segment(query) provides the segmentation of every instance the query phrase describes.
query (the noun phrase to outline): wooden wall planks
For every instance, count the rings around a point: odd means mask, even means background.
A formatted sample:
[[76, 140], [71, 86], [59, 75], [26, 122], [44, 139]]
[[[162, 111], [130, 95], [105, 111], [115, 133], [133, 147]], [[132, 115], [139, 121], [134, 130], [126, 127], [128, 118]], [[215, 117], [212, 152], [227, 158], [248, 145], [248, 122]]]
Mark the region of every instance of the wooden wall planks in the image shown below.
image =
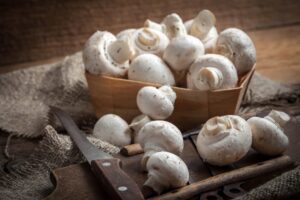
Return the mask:
[[0, 1], [0, 66], [17, 63], [47, 59], [72, 53], [81, 49], [87, 38], [97, 29], [104, 30], [108, 30], [115, 33], [126, 28], [135, 27], [140, 27], [148, 17], [159, 22], [167, 13], [176, 12], [182, 16], [185, 20], [193, 17], [202, 9], [206, 8], [215, 12], [218, 22], [219, 30], [233, 26], [242, 28], [246, 30], [253, 30], [295, 24], [300, 24], [300, 2], [297, 0], [267, 0], [263, 1], [257, 0], [234, 0], [230, 1], [222, 0], [191, 0], [187, 1], [181, 0], [155, 0], [151, 1], [137, 0], [128, 1], [124, 0], [105, 0], [101, 1], [91, 0], [86, 1], [82, 0], [71, 1], [47, 0], [41, 1], [33, 0], [21, 1], [14, 0], [10, 1]]

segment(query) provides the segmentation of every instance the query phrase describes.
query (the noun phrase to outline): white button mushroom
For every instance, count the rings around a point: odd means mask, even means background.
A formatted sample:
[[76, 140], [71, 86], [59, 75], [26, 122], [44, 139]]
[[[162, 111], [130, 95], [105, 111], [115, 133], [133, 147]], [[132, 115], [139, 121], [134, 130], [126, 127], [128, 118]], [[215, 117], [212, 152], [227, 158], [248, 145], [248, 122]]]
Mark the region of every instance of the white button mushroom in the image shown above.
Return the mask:
[[129, 61], [134, 55], [134, 51], [126, 41], [117, 40], [115, 36], [109, 32], [103, 31], [104, 32], [97, 31], [89, 38], [85, 45], [83, 52], [83, 60], [85, 67], [90, 73], [95, 74], [101, 74], [108, 75], [116, 77], [123, 77], [126, 75], [129, 65]]
[[153, 119], [165, 119], [167, 118], [173, 113], [175, 100], [176, 98], [176, 94], [172, 89], [170, 86], [163, 86], [158, 89], [154, 87], [150, 86], [147, 86], [142, 88], [138, 91], [137, 98], [137, 105], [140, 111], [144, 114], [149, 116]]
[[119, 40], [123, 40], [127, 41], [130, 40], [133, 34], [136, 30], [137, 29], [130, 28], [132, 29], [127, 29], [120, 32], [116, 35], [116, 38]]
[[131, 131], [126, 121], [125, 121], [120, 117], [118, 115], [112, 114], [108, 114], [103, 116], [97, 121], [97, 122], [94, 127], [93, 131], [93, 135], [97, 138], [110, 143], [117, 146], [122, 147], [131, 143]]
[[187, 70], [197, 57], [203, 55], [204, 53], [204, 47], [201, 41], [195, 37], [188, 35], [181, 35], [183, 36], [179, 36], [172, 39], [169, 44], [165, 50], [163, 55], [163, 59], [167, 62], [172, 69], [178, 72], [185, 70]]
[[200, 56], [191, 66], [189, 71], [187, 75], [187, 87], [193, 89], [201, 90], [201, 91], [221, 89], [233, 88], [237, 85], [238, 79], [237, 72], [234, 66], [231, 61], [227, 58], [223, 56], [214, 54], [205, 54], [207, 55]]
[[145, 21], [144, 26], [158, 31], [162, 32], [167, 35], [169, 39], [171, 39], [178, 36], [187, 34], [186, 31], [185, 27], [179, 15], [175, 13], [171, 13], [173, 14], [168, 15], [162, 20], [161, 24], [156, 23], [150, 20], [149, 19]]
[[173, 75], [171, 71], [163, 60], [159, 57], [155, 55], [151, 54], [142, 54], [133, 59], [130, 65], [128, 72], [128, 79], [133, 80], [141, 81], [145, 82], [156, 83], [164, 85], [175, 85], [175, 80]]
[[216, 20], [215, 16], [214, 15], [211, 11], [207, 10], [202, 10], [195, 18], [184, 23], [188, 33], [196, 37], [202, 41], [204, 45], [206, 54], [207, 53], [212, 53], [216, 43], [218, 36], [217, 30], [215, 26]]
[[140, 115], [139, 115], [135, 117], [134, 117], [129, 126], [133, 131], [134, 144], [135, 143], [137, 143], [137, 140], [138, 134], [141, 128], [147, 123], [151, 121], [150, 117], [146, 116], [148, 115], [142, 114]]
[[153, 153], [161, 151], [167, 151], [173, 153], [177, 155], [180, 155], [183, 150], [184, 145], [182, 135], [180, 131], [176, 126], [171, 123], [166, 121], [156, 120], [157, 121], [152, 121], [145, 124], [138, 134], [138, 142], [142, 147], [144, 151], [145, 152], [141, 163], [144, 169], [149, 158]]
[[239, 29], [235, 28], [228, 28], [221, 32], [218, 38], [214, 51], [215, 53], [223, 55], [230, 59], [234, 64], [236, 68], [239, 75], [243, 75], [250, 71], [256, 61], [256, 52], [255, 47], [252, 41], [248, 35], [246, 33]]
[[247, 122], [251, 126], [252, 132], [252, 147], [257, 151], [261, 153], [266, 155], [273, 156], [278, 155], [282, 153], [287, 149], [289, 142], [288, 138], [285, 134], [283, 130], [284, 125], [290, 120], [289, 115], [283, 112], [272, 110], [266, 117], [262, 118], [258, 117], [254, 117], [250, 118]]
[[225, 116], [210, 118], [205, 124], [199, 134], [197, 138], [197, 148], [200, 155], [205, 161], [213, 165], [223, 166], [234, 162], [239, 160], [246, 155], [250, 148], [252, 140], [251, 129], [250, 127], [244, 119], [238, 116], [230, 115]]
[[155, 29], [146, 28], [142, 28], [137, 30], [132, 34], [130, 45], [135, 49], [135, 56], [141, 55], [142, 54], [149, 53], [154, 54], [160, 57], [162, 57], [162, 55], [169, 42], [169, 40], [167, 36], [163, 33], [159, 31], [153, 30]]
[[159, 194], [168, 189], [183, 187], [188, 183], [189, 179], [189, 172], [187, 167], [183, 160], [177, 156], [171, 153], [167, 152], [158, 152], [151, 155], [148, 161], [147, 166], [148, 174], [148, 178], [143, 185], [151, 188], [158, 194]]

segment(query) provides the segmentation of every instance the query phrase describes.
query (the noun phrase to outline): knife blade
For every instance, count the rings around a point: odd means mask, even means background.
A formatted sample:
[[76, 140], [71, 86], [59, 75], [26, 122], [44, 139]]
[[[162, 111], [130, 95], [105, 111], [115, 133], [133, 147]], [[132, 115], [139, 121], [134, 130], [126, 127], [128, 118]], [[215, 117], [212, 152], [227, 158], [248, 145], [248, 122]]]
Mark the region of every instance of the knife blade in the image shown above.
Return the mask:
[[84, 133], [78, 128], [76, 124], [71, 117], [62, 110], [56, 107], [51, 107], [51, 112], [59, 119], [71, 138], [84, 156], [87, 160], [91, 167], [92, 172], [94, 173], [100, 182], [102, 187], [106, 190], [108, 195], [117, 200], [128, 200], [134, 199], [139, 200], [144, 199], [143, 195], [140, 190], [138, 186], [121, 168], [121, 163], [120, 159], [114, 158], [109, 154], [97, 148], [91, 143], [87, 139]]

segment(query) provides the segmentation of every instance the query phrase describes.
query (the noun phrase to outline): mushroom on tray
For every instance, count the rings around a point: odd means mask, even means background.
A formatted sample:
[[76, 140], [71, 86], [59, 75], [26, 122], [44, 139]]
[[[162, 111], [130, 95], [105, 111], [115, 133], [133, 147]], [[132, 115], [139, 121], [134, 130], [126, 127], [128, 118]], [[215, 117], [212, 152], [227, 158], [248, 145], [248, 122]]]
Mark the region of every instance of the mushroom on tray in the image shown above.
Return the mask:
[[261, 153], [266, 155], [273, 156], [278, 155], [284, 152], [287, 148], [289, 143], [289, 139], [285, 134], [283, 128], [284, 126], [290, 119], [289, 115], [285, 113], [280, 111], [272, 110], [268, 115], [263, 118], [257, 117], [253, 117], [247, 120], [248, 124], [249, 124], [252, 130], [252, 141], [253, 139], [252, 145], [255, 150]]
[[145, 124], [143, 128], [139, 131], [137, 140], [140, 144], [145, 152], [141, 163], [143, 168], [146, 169], [146, 165], [148, 160], [150, 156], [156, 152], [163, 151], [167, 151], [175, 154], [180, 155], [183, 150], [184, 145], [182, 135], [180, 131], [176, 126], [171, 123], [166, 121], [156, 120], [157, 121], [152, 121]]
[[131, 143], [131, 131], [127, 123], [127, 122], [117, 115], [113, 114], [107, 114], [103, 116], [96, 122], [96, 123], [93, 130], [93, 136], [94, 136], [102, 140], [110, 143], [117, 146], [122, 147]]
[[144, 186], [152, 188], [157, 194], [159, 194], [168, 189], [175, 188], [183, 187], [188, 183], [189, 179], [189, 172], [187, 167], [183, 160], [176, 155], [171, 153], [162, 151], [155, 153], [150, 156], [146, 166], [148, 173], [148, 178], [144, 184]]
[[252, 140], [251, 129], [250, 127], [244, 119], [238, 116], [232, 115], [226, 115], [219, 117], [214, 117], [208, 120], [204, 125], [199, 134], [197, 138], [197, 148], [200, 155], [204, 161], [214, 165], [220, 166], [227, 165], [239, 160], [246, 155], [250, 148]]

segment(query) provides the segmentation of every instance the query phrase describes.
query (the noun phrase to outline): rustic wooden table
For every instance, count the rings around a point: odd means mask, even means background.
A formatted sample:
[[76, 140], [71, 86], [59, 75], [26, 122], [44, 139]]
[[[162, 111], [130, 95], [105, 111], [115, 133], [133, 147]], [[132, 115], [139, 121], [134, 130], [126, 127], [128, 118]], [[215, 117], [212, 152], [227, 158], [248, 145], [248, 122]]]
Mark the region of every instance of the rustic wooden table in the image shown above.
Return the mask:
[[[300, 83], [300, 0], [267, 0], [263, 1], [257, 0], [235, 0], [231, 1], [219, 0], [204, 0], [200, 1], [194, 0], [187, 1], [173, 0], [162, 1], [158, 0], [151, 1], [137, 0], [128, 1], [120, 0], [87, 1], [83, 0], [69, 1], [41, 1], [29, 0], [20, 2], [13, 0], [11, 1], [0, 1], [0, 73], [5, 73], [22, 68], [55, 61], [66, 55], [80, 50], [88, 37], [96, 30], [107, 30], [116, 33], [126, 28], [140, 27], [147, 18], [159, 21], [167, 14], [174, 12], [178, 13], [185, 20], [192, 18], [201, 10], [205, 8], [213, 11], [217, 18], [218, 31], [228, 27], [237, 27], [247, 31], [254, 42], [257, 50], [257, 71], [267, 77], [287, 83]], [[19, 158], [28, 156], [36, 146], [39, 139], [14, 138], [10, 147], [10, 153]], [[299, 124], [291, 123], [287, 131], [291, 144], [286, 154], [291, 156], [294, 161], [300, 162], [300, 154], [296, 151], [300, 149]], [[2, 151], [7, 138], [6, 134], [0, 134], [0, 147]], [[1, 170], [6, 160], [1, 153], [0, 158], [0, 164]], [[295, 111], [299, 110], [299, 105], [294, 105]]]

